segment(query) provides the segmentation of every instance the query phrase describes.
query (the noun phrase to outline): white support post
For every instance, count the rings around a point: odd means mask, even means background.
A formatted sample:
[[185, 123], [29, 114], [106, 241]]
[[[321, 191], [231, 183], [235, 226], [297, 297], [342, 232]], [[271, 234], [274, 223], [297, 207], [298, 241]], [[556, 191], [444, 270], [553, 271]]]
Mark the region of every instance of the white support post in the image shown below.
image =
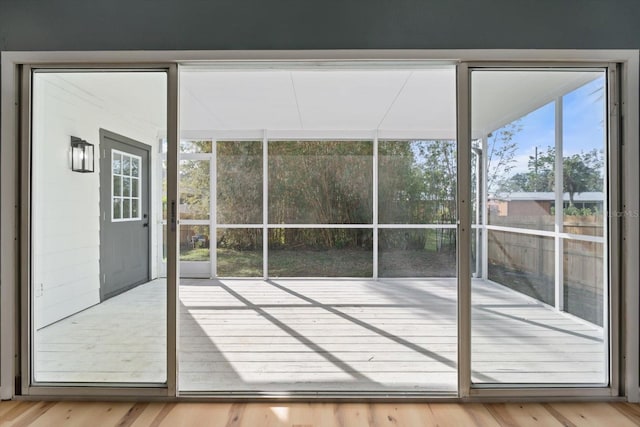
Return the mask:
[[212, 150], [209, 168], [210, 178], [209, 182], [210, 186], [209, 192], [210, 192], [209, 222], [210, 226], [210, 237], [209, 241], [210, 259], [210, 277], [213, 278], [217, 277], [217, 140], [212, 137], [211, 142]]
[[263, 225], [263, 277], [265, 280], [269, 278], [268, 271], [268, 137], [267, 132], [265, 129], [263, 132], [263, 142], [262, 140], [263, 147], [262, 151], [263, 155]]
[[376, 131], [374, 135], [373, 144], [373, 211], [372, 215], [373, 227], [373, 280], [377, 279], [379, 275], [378, 266], [378, 229], [378, 187], [379, 189], [378, 180], [378, 147], [379, 143], [378, 138], [378, 132]]
[[563, 230], [563, 224], [564, 216], [563, 212], [564, 200], [563, 177], [563, 100], [561, 96], [555, 99], [555, 179], [554, 183], [555, 189], [555, 221], [554, 230], [556, 234], [554, 238], [555, 284], [555, 308], [559, 311], [564, 311], [564, 286], [563, 267], [564, 256], [563, 240], [559, 235]]
[[486, 178], [488, 175], [488, 135], [483, 135], [482, 140], [482, 151], [483, 155], [482, 160], [482, 174], [483, 178], [482, 189], [482, 277], [484, 280], [488, 280], [488, 230], [486, 227], [488, 224], [488, 181]]

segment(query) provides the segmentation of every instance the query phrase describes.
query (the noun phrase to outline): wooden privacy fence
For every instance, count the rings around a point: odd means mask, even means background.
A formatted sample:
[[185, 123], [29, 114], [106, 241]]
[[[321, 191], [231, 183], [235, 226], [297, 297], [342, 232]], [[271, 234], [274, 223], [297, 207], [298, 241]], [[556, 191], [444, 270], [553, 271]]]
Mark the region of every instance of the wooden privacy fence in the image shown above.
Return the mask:
[[[513, 232], [489, 230], [488, 245], [489, 279], [526, 294], [551, 305], [555, 304], [555, 261], [554, 238]], [[567, 239], [562, 239], [562, 246], [564, 297], [564, 306], [566, 311], [596, 324], [602, 325], [602, 315], [604, 287], [604, 243]], [[603, 216], [565, 216], [563, 232], [578, 235], [603, 236]], [[518, 217], [492, 217], [490, 223], [494, 225], [549, 231], [553, 231], [554, 220], [552, 216]]]

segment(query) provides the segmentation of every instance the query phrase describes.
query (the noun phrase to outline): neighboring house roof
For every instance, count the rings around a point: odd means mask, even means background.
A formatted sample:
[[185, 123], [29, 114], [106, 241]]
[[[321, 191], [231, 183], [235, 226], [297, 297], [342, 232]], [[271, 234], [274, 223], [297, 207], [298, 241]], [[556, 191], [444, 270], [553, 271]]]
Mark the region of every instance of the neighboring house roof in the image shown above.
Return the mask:
[[[495, 194], [489, 196], [489, 200], [516, 201], [555, 201], [555, 192], [514, 192], [506, 194]], [[575, 193], [573, 198], [575, 202], [600, 202], [604, 201], [604, 192], [583, 192], [581, 193]], [[570, 201], [569, 193], [564, 193], [563, 198], [564, 201]]]

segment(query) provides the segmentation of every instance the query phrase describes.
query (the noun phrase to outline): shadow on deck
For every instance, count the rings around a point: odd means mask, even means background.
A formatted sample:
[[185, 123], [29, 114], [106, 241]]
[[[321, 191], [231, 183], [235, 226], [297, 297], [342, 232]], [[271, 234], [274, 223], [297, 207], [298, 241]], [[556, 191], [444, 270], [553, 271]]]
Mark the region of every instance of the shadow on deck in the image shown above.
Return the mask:
[[[412, 391], [455, 392], [457, 387], [457, 294], [455, 279], [429, 279], [343, 280], [337, 279], [229, 280], [182, 279], [180, 286], [179, 389], [186, 391]], [[481, 383], [524, 383], [597, 384], [606, 382], [605, 349], [601, 328], [556, 311], [537, 301], [494, 283], [474, 279], [472, 298], [472, 380]], [[147, 383], [164, 382], [166, 359], [165, 281], [157, 279], [36, 332], [36, 380], [43, 382], [88, 382]]]

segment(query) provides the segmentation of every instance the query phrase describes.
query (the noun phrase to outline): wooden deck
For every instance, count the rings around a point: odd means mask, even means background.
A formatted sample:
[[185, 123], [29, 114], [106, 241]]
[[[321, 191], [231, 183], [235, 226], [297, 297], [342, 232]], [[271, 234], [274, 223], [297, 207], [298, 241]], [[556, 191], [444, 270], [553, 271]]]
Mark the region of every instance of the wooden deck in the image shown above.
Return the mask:
[[[457, 385], [456, 281], [452, 279], [334, 280], [205, 280], [183, 279], [180, 286], [180, 390], [187, 391], [426, 391], [455, 392]], [[605, 382], [605, 352], [601, 328], [556, 311], [525, 296], [493, 283], [478, 280], [473, 282], [473, 380], [477, 382], [518, 383], [561, 383], [592, 384]], [[164, 281], [153, 281], [41, 330], [36, 333], [36, 379], [42, 381], [101, 382], [161, 382], [165, 380]]]

